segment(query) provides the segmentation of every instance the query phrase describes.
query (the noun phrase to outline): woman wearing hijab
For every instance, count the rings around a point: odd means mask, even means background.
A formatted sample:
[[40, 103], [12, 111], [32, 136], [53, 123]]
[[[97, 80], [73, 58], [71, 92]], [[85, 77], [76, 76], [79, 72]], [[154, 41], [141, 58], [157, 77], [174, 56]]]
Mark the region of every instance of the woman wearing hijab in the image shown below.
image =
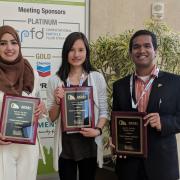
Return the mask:
[[[13, 95], [35, 97], [37, 93], [38, 84], [36, 75], [28, 61], [22, 57], [21, 48], [19, 37], [15, 29], [10, 26], [1, 26], [0, 29], [0, 113], [2, 108], [3, 95], [7, 93]], [[20, 144], [16, 144], [11, 142], [7, 142], [3, 141], [2, 135], [0, 133], [0, 180], [36, 180], [37, 168], [38, 167], [39, 149], [38, 142], [34, 145]], [[46, 110], [43, 102], [41, 102], [36, 109], [35, 113], [36, 117], [46, 112]]]

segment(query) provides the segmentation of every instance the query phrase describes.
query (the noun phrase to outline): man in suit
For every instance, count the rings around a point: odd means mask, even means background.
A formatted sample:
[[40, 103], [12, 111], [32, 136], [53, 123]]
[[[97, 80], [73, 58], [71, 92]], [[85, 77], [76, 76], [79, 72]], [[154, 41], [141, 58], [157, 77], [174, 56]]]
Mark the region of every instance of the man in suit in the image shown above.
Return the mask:
[[147, 112], [147, 114], [144, 118], [145, 122], [144, 124], [147, 128], [148, 153], [147, 158], [128, 156], [124, 158], [117, 157], [116, 161], [116, 171], [119, 180], [176, 180], [179, 178], [178, 157], [177, 150], [176, 133], [180, 132], [180, 76], [173, 74], [161, 71], [156, 67], [155, 62], [157, 51], [157, 40], [155, 34], [146, 30], [138, 30], [131, 38], [129, 45], [129, 53], [135, 65], [135, 73], [117, 81], [113, 85], [113, 111], [132, 111]]

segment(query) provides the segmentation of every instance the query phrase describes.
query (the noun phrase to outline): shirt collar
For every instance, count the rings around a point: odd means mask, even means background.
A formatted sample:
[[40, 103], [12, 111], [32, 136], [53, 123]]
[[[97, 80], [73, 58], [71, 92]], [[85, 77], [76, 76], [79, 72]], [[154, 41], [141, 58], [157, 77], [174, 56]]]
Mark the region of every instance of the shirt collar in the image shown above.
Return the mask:
[[[159, 68], [158, 69], [156, 65], [155, 64], [150, 74], [150, 77], [158, 78]], [[139, 77], [138, 76], [136, 70], [134, 74], [135, 78]]]

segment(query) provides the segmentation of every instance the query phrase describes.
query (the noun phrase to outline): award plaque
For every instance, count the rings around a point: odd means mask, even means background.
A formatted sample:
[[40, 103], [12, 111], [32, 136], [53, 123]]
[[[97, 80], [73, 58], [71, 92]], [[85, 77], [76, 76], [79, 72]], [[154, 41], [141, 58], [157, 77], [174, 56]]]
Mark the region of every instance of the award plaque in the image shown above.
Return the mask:
[[147, 129], [144, 125], [145, 121], [143, 118], [146, 114], [147, 113], [137, 112], [119, 112], [114, 111], [113, 113], [112, 111], [112, 142], [115, 146], [115, 153], [120, 155], [135, 156], [143, 157], [147, 157]]
[[94, 111], [93, 92], [93, 88], [89, 86], [87, 87], [71, 87], [63, 88], [64, 90], [64, 96], [61, 101], [61, 112], [62, 126], [62, 130], [65, 131], [69, 131], [73, 132], [76, 131], [80, 131], [81, 128], [94, 128]]
[[4, 95], [2, 107], [1, 117], [0, 126], [0, 131], [2, 135], [5, 139], [5, 141], [9, 141], [14, 143], [27, 144], [35, 144], [36, 140], [38, 121], [38, 117], [34, 116], [35, 109], [38, 105], [41, 99], [37, 98], [28, 97], [20, 96], [8, 95]]

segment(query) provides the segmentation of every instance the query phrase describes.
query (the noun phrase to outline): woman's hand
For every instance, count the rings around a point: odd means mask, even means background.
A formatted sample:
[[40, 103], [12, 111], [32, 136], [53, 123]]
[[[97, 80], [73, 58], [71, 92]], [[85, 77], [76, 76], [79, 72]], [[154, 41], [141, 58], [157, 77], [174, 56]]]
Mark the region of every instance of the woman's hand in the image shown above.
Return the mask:
[[35, 111], [35, 116], [39, 116], [38, 117], [40, 116], [47, 115], [47, 110], [44, 102], [42, 100], [39, 105], [37, 107]]
[[100, 135], [100, 131], [98, 129], [90, 128], [81, 128], [80, 134], [81, 134], [85, 137], [95, 137]]
[[54, 92], [54, 96], [55, 98], [56, 104], [60, 104], [60, 99], [64, 97], [64, 89], [61, 87], [57, 87]]
[[12, 143], [10, 142], [5, 142], [3, 137], [1, 133], [0, 134], [0, 145], [7, 145]]
[[64, 89], [60, 86], [58, 87], [54, 90], [54, 95], [53, 93], [55, 101], [53, 105], [51, 107], [49, 111], [49, 117], [52, 122], [54, 122], [59, 117], [60, 113], [60, 106], [59, 108], [61, 99], [62, 98], [64, 97]]

